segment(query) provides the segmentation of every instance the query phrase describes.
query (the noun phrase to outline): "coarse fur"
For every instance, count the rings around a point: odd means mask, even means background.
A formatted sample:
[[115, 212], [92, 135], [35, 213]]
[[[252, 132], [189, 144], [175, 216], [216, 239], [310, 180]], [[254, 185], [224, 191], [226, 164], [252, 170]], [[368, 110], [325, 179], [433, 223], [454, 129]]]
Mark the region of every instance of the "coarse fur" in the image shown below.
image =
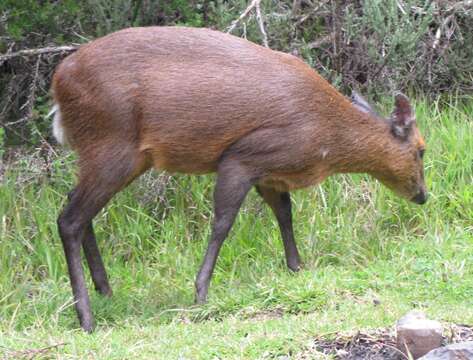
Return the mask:
[[60, 143], [68, 143], [79, 155], [79, 182], [58, 221], [67, 260], [78, 313], [83, 328], [90, 331], [93, 322], [79, 258], [79, 245], [83, 245], [96, 288], [105, 295], [111, 292], [96, 245], [91, 220], [113, 195], [149, 168], [191, 174], [217, 173], [213, 230], [208, 249], [196, 282], [197, 302], [205, 301], [209, 283], [220, 247], [228, 232], [247, 192], [254, 186], [267, 204], [273, 209], [281, 228], [288, 266], [294, 270], [299, 269], [299, 256], [293, 238], [289, 191], [319, 183], [334, 173], [367, 173], [373, 175], [399, 194], [420, 203], [425, 202], [426, 195], [421, 156], [425, 144], [415, 124], [414, 111], [403, 94], [396, 95], [395, 109], [390, 119], [381, 119], [360, 95], [356, 94], [351, 101], [342, 95], [307, 65], [296, 57], [259, 46], [240, 38], [212, 30], [175, 27], [125, 28], [83, 46], [59, 65], [53, 78], [54, 101], [59, 107], [55, 114], [54, 133]]

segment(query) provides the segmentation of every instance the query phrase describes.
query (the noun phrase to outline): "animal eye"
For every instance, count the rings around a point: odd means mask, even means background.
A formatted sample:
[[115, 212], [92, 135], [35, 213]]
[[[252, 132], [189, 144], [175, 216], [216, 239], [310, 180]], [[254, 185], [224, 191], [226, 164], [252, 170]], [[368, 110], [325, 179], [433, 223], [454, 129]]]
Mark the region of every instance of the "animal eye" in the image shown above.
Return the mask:
[[419, 151], [419, 155], [422, 160], [424, 156], [425, 149], [420, 149]]

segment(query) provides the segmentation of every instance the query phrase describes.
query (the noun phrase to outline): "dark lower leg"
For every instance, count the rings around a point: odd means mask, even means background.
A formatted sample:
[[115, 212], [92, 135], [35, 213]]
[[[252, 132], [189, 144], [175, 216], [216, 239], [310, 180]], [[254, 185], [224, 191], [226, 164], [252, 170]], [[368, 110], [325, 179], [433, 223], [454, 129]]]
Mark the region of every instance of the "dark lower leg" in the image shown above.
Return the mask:
[[197, 276], [195, 284], [196, 288], [196, 302], [201, 304], [206, 301], [209, 285], [220, 249], [233, 223], [241, 205], [245, 197], [252, 185], [253, 181], [247, 177], [242, 176], [238, 170], [238, 164], [233, 163], [227, 165], [222, 163], [219, 167], [217, 182], [214, 193], [214, 219], [210, 241], [201, 267]]
[[95, 152], [93, 157], [87, 158], [81, 157], [80, 179], [76, 189], [69, 194], [69, 202], [58, 219], [59, 230], [65, 253], [77, 312], [82, 328], [87, 331], [91, 331], [93, 327], [93, 317], [91, 312], [89, 298], [84, 278], [84, 272], [81, 264], [80, 249], [83, 246], [96, 288], [102, 293], [109, 294], [110, 290], [102, 260], [99, 254], [92, 228], [92, 220], [113, 196], [117, 192], [121, 190], [136, 177], [146, 170], [147, 163], [143, 155], [135, 152], [134, 147], [127, 143], [113, 142], [108, 149], [101, 148], [101, 152]]
[[206, 302], [209, 285], [220, 249], [234, 221], [235, 216], [238, 211], [239, 205], [238, 208], [229, 210], [229, 212], [235, 211], [223, 217], [216, 216], [214, 222], [211, 238], [202, 264], [196, 279], [195, 285], [196, 287], [196, 303], [201, 304]]
[[75, 303], [76, 312], [77, 312], [81, 327], [87, 332], [91, 332], [94, 326], [93, 318], [90, 307], [90, 302], [85, 282], [84, 274], [80, 256], [81, 242], [81, 236], [80, 232], [83, 231], [79, 227], [75, 227], [73, 223], [69, 222], [65, 215], [61, 215], [58, 221], [59, 231], [63, 245], [73, 294]]
[[93, 233], [91, 224], [92, 220], [119, 188], [119, 186], [100, 186], [82, 181], [70, 195], [69, 202], [60, 216], [58, 220], [59, 231], [65, 252], [76, 309], [80, 322], [82, 328], [88, 332], [92, 331], [94, 325], [87, 288], [84, 278], [84, 273], [81, 261], [80, 249], [83, 245], [95, 285], [101, 286], [101, 290], [106, 291], [108, 285], [103, 264], [98, 251]]
[[95, 288], [100, 294], [108, 296], [112, 296], [112, 291], [109, 285], [108, 279], [100, 253], [97, 244], [93, 229], [92, 222], [90, 222], [85, 231], [83, 238], [83, 247], [84, 251], [90, 271], [91, 275]]
[[[112, 296], [112, 291], [109, 285], [107, 276], [100, 253], [98, 249], [97, 244], [92, 225], [92, 221], [86, 226], [82, 236], [82, 240], [81, 240], [91, 275], [95, 288], [101, 295]], [[68, 193], [68, 200], [72, 201], [76, 188]]]
[[264, 200], [271, 208], [277, 219], [280, 229], [284, 247], [287, 265], [292, 271], [298, 271], [300, 267], [300, 258], [294, 238], [293, 232], [292, 217], [291, 200], [288, 192], [278, 192], [273, 189], [265, 187], [257, 186], [257, 190]]

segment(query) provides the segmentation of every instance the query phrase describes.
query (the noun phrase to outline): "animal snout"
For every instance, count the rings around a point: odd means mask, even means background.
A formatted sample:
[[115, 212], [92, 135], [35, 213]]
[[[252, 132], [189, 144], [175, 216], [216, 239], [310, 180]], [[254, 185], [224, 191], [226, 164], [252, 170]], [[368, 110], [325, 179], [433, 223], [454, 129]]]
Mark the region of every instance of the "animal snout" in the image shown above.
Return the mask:
[[414, 203], [421, 204], [419, 205], [425, 204], [428, 198], [428, 195], [425, 190], [421, 190], [411, 199]]

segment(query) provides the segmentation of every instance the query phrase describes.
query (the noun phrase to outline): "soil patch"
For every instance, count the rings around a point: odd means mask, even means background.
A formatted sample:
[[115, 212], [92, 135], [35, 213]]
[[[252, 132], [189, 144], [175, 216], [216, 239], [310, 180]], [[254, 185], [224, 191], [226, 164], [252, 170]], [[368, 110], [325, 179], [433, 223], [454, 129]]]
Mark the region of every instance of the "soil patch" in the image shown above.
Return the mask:
[[[394, 328], [383, 328], [364, 332], [331, 334], [315, 338], [313, 344], [297, 358], [304, 359], [314, 358], [314, 354], [323, 354], [334, 359], [343, 360], [402, 360], [409, 359], [396, 348], [396, 340]], [[444, 324], [444, 334], [443, 345], [473, 340], [473, 326], [456, 324]]]

